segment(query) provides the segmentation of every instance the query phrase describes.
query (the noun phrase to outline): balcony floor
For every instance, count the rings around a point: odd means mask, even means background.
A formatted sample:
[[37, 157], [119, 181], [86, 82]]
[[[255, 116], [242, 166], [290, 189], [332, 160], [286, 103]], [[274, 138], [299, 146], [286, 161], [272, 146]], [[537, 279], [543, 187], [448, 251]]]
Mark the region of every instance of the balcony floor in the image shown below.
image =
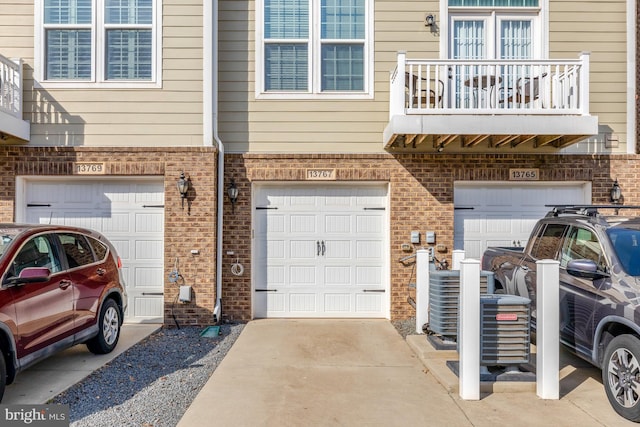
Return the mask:
[[406, 114], [392, 117], [384, 131], [384, 149], [390, 151], [412, 151], [429, 152], [446, 150], [451, 151], [476, 151], [484, 149], [518, 148], [522, 150], [556, 150], [566, 147], [598, 133], [598, 120], [597, 116], [527, 115], [418, 115]]

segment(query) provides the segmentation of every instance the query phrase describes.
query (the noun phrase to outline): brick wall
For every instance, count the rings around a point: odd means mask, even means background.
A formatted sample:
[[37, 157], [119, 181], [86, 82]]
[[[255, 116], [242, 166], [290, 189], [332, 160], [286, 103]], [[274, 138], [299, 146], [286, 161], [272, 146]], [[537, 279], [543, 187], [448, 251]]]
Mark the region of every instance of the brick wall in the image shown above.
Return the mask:
[[[225, 203], [224, 250], [233, 249], [235, 256], [224, 255], [223, 278], [223, 297], [226, 314], [234, 319], [249, 320], [251, 316], [251, 183], [262, 181], [304, 181], [306, 168], [337, 168], [337, 181], [381, 181], [390, 183], [390, 212], [391, 302], [391, 315], [394, 320], [413, 316], [413, 309], [407, 302], [407, 297], [413, 295], [406, 285], [413, 280], [413, 266], [400, 263], [398, 259], [408, 254], [399, 247], [408, 240], [411, 230], [432, 230], [436, 232], [437, 243], [446, 245], [447, 251], [438, 255], [450, 261], [453, 244], [453, 187], [455, 181], [508, 181], [509, 168], [540, 168], [541, 181], [592, 181], [592, 199], [594, 204], [609, 204], [609, 192], [614, 179], [618, 179], [623, 192], [625, 204], [640, 204], [640, 195], [636, 189], [640, 171], [638, 156], [572, 156], [500, 154], [492, 155], [450, 155], [438, 154], [358, 155], [267, 155], [251, 154], [226, 156], [226, 179], [234, 178], [240, 190], [240, 198], [232, 216], [230, 204]], [[244, 276], [233, 276], [227, 267], [238, 258], [245, 267]]]
[[[14, 222], [15, 178], [21, 176], [72, 176], [74, 162], [104, 162], [107, 177], [120, 176], [124, 177], [151, 176], [163, 177], [165, 190], [165, 210], [164, 279], [165, 323], [170, 326], [174, 325], [173, 314], [181, 325], [192, 324], [204, 325], [213, 323], [212, 312], [215, 304], [216, 214], [216, 167], [217, 157], [214, 149], [201, 147], [191, 148], [36, 148], [6, 146], [0, 148], [0, 221]], [[173, 304], [178, 292], [178, 285], [168, 282], [168, 274], [173, 268], [176, 257], [178, 257], [180, 270], [188, 285], [193, 286], [194, 302], [186, 304]], [[190, 178], [192, 187], [189, 192], [187, 201], [183, 209], [176, 184], [182, 170]], [[198, 249], [199, 255], [191, 255], [191, 249]], [[92, 179], [100, 179], [100, 175], [86, 177]]]

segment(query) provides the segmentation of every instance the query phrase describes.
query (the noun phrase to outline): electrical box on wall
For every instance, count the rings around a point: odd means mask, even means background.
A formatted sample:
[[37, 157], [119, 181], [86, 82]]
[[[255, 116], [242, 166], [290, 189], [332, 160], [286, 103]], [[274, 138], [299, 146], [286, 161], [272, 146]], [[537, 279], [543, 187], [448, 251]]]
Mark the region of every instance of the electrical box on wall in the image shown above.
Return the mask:
[[183, 303], [191, 302], [191, 286], [185, 286], [180, 286], [179, 295], [179, 301]]
[[435, 232], [433, 231], [429, 231], [425, 232], [426, 243], [430, 244], [434, 244], [436, 240]]
[[411, 243], [416, 243], [414, 244], [420, 243], [420, 232], [418, 231], [411, 231], [410, 237]]

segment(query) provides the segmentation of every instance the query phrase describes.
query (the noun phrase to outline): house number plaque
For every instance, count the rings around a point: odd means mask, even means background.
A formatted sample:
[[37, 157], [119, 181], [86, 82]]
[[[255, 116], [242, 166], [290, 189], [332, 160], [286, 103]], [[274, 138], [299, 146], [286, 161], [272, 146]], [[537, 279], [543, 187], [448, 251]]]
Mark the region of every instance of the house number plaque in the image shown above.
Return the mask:
[[336, 180], [336, 169], [306, 169], [306, 180]]
[[509, 169], [509, 180], [514, 181], [536, 181], [540, 179], [539, 169], [535, 168], [520, 169], [516, 169], [512, 168], [513, 169]]
[[74, 163], [73, 169], [73, 173], [77, 175], [104, 175], [106, 172], [105, 163], [92, 163], [84, 162], [82, 163]]

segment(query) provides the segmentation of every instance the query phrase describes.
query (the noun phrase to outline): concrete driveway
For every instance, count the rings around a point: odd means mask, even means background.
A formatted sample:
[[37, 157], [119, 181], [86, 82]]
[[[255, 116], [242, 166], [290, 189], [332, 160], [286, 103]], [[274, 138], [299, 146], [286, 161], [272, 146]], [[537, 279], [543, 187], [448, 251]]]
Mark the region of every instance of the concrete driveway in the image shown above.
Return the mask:
[[75, 384], [160, 328], [160, 324], [124, 324], [122, 329], [118, 344], [112, 353], [101, 355], [95, 355], [89, 352], [85, 345], [78, 345], [50, 357], [29, 368], [25, 371], [18, 374], [13, 384], [7, 386], [1, 404], [43, 404], [58, 394]]
[[563, 426], [602, 426], [635, 425], [617, 416], [608, 404], [597, 370], [584, 366], [573, 368], [565, 361], [563, 368], [560, 400], [542, 400], [531, 390], [484, 393], [479, 401], [463, 401], [449, 385], [441, 383], [433, 374], [417, 354], [421, 349], [412, 349], [387, 320], [274, 320], [255, 320], [248, 324], [235, 344], [195, 400], [178, 425], [182, 427], [210, 425], [257, 426], [481, 426], [493, 427], [501, 425], [528, 426], [554, 425]]

